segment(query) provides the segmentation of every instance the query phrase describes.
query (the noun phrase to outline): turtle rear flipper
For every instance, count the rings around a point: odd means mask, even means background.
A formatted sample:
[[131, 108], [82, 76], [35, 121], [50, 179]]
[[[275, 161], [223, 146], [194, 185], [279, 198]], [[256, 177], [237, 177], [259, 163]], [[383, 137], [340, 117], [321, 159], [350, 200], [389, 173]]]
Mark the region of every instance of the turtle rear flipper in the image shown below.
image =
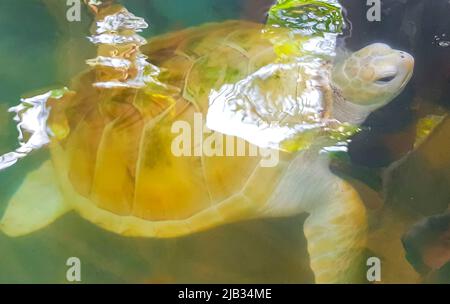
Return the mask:
[[9, 201], [7, 208], [0, 222], [0, 230], [10, 236], [21, 236], [33, 232], [42, 228], [51, 223], [70, 209], [68, 205], [64, 202], [63, 197], [59, 190], [57, 182], [55, 178], [51, 161], [46, 161], [37, 169], [28, 175], [18, 190]]

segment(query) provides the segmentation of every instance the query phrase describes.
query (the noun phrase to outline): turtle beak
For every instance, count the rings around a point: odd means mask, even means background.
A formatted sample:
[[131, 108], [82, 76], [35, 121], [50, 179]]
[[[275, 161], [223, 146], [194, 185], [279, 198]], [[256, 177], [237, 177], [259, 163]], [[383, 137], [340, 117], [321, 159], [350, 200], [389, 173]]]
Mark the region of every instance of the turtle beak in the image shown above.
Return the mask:
[[414, 57], [407, 53], [401, 52], [401, 55], [400, 55], [403, 61], [406, 68], [412, 73], [414, 69], [415, 62]]
[[399, 69], [400, 74], [404, 74], [403, 81], [401, 87], [405, 87], [411, 78], [413, 74], [414, 69], [415, 61], [413, 56], [405, 52], [401, 51], [399, 51], [400, 60]]

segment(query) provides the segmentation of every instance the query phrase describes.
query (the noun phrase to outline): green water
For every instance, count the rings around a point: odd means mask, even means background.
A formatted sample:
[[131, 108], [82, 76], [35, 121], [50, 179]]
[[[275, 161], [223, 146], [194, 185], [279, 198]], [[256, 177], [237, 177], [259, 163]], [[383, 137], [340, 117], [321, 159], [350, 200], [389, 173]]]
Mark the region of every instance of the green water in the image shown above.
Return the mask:
[[[166, 240], [127, 238], [107, 232], [80, 218], [77, 214], [69, 213], [51, 225], [30, 235], [17, 238], [10, 238], [0, 233], [0, 283], [42, 283], [47, 282], [66, 283], [66, 259], [77, 256], [82, 262], [82, 283], [123, 283], [127, 282], [146, 283], [252, 283], [311, 283], [314, 279], [310, 267], [302, 225], [306, 215], [283, 219], [258, 220], [224, 226], [205, 232], [181, 238]], [[20, 1], [0, 0], [0, 138], [0, 154], [13, 150], [17, 144], [17, 134], [11, 115], [5, 113], [7, 108], [18, 103], [20, 97], [69, 84], [72, 76], [85, 69], [84, 59], [94, 57], [95, 50], [86, 39], [92, 20], [87, 11], [83, 11], [81, 22], [67, 24], [61, 14], [65, 9], [58, 0], [45, 1], [31, 0]], [[371, 229], [368, 252], [381, 258], [386, 265], [384, 281], [389, 283], [396, 282], [415, 283], [425, 281], [405, 259], [400, 238], [416, 221], [446, 211], [450, 202], [450, 149], [449, 144], [450, 133], [448, 120], [441, 132], [430, 140], [429, 144], [413, 154], [396, 172], [383, 207], [380, 177], [385, 168], [351, 167], [346, 173], [360, 178], [354, 182], [368, 205]], [[254, 12], [262, 11], [270, 1], [245, 1], [193, 0], [187, 5], [185, 0], [126, 0], [126, 8], [150, 22], [151, 27], [141, 35], [148, 37], [211, 21], [238, 19], [263, 20], [264, 15]], [[0, 214], [4, 211], [8, 199], [16, 190], [27, 173], [48, 157], [48, 152], [44, 150], [33, 154], [13, 167], [0, 173]], [[406, 154], [415, 122], [412, 120], [381, 139], [368, 136], [364, 144], [379, 145], [397, 158]], [[414, 93], [424, 99], [420, 110], [425, 113], [443, 112], [439, 99], [429, 92], [421, 93], [422, 85], [416, 81]], [[444, 270], [434, 279], [438, 282], [450, 282], [450, 273]], [[377, 114], [387, 118], [394, 109], [390, 108]], [[430, 158], [440, 160], [435, 164], [430, 164]], [[386, 157], [388, 163], [395, 159]], [[412, 99], [417, 97], [399, 96]], [[440, 158], [432, 156], [439, 153]]]

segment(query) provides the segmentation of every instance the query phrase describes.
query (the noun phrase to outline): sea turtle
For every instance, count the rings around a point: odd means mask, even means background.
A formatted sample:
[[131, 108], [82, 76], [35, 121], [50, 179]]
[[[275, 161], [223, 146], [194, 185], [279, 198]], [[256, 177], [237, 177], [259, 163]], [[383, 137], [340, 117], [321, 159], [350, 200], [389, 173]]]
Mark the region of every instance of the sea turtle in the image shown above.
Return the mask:
[[[70, 210], [75, 210], [84, 218], [108, 230], [125, 236], [144, 237], [178, 237], [236, 221], [259, 218], [291, 216], [305, 212], [309, 213], [304, 229], [316, 283], [352, 282], [352, 269], [358, 268], [365, 244], [366, 230], [365, 208], [357, 192], [346, 182], [330, 172], [328, 155], [324, 149], [332, 141], [341, 141], [347, 127], [358, 125], [373, 111], [385, 105], [401, 92], [413, 74], [413, 56], [380, 43], [373, 44], [333, 61], [323, 54], [310, 52], [306, 46], [323, 45], [326, 35], [308, 39], [296, 36], [275, 26], [268, 31], [264, 25], [243, 21], [231, 21], [208, 24], [152, 38], [142, 50], [151, 64], [143, 65], [145, 58], [138, 52], [140, 40], [131, 27], [138, 22], [122, 9], [122, 17], [109, 13], [117, 19], [97, 24], [102, 30], [90, 40], [99, 44], [99, 57], [88, 62], [95, 68], [79, 77], [72, 86], [73, 91], [50, 92], [29, 103], [45, 98], [48, 120], [47, 125], [51, 132], [50, 143], [51, 158], [27, 176], [18, 191], [12, 196], [0, 224], [0, 229], [8, 235], [18, 236], [40, 229]], [[249, 150], [256, 145], [277, 153], [277, 165], [264, 165], [262, 153], [254, 155], [216, 154], [175, 155], [173, 148], [179, 134], [174, 133], [174, 122], [184, 122], [195, 129], [196, 117], [202, 118], [215, 128], [207, 131], [216, 140], [212, 147], [219, 147], [219, 134], [243, 138]], [[282, 44], [285, 37], [294, 37], [291, 45]], [[292, 46], [296, 43], [302, 44], [301, 51]], [[115, 36], [111, 34], [111, 27], [115, 27]]]

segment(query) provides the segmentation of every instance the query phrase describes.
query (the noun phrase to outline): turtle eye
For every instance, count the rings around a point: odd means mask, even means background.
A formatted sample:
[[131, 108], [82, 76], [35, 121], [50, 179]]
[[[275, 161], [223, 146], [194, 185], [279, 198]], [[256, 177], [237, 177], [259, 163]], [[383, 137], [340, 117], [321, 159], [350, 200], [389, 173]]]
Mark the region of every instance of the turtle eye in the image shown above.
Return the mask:
[[377, 83], [382, 84], [386, 84], [391, 81], [395, 79], [396, 75], [390, 75], [392, 76], [388, 76], [380, 78], [377, 80], [376, 81]]

